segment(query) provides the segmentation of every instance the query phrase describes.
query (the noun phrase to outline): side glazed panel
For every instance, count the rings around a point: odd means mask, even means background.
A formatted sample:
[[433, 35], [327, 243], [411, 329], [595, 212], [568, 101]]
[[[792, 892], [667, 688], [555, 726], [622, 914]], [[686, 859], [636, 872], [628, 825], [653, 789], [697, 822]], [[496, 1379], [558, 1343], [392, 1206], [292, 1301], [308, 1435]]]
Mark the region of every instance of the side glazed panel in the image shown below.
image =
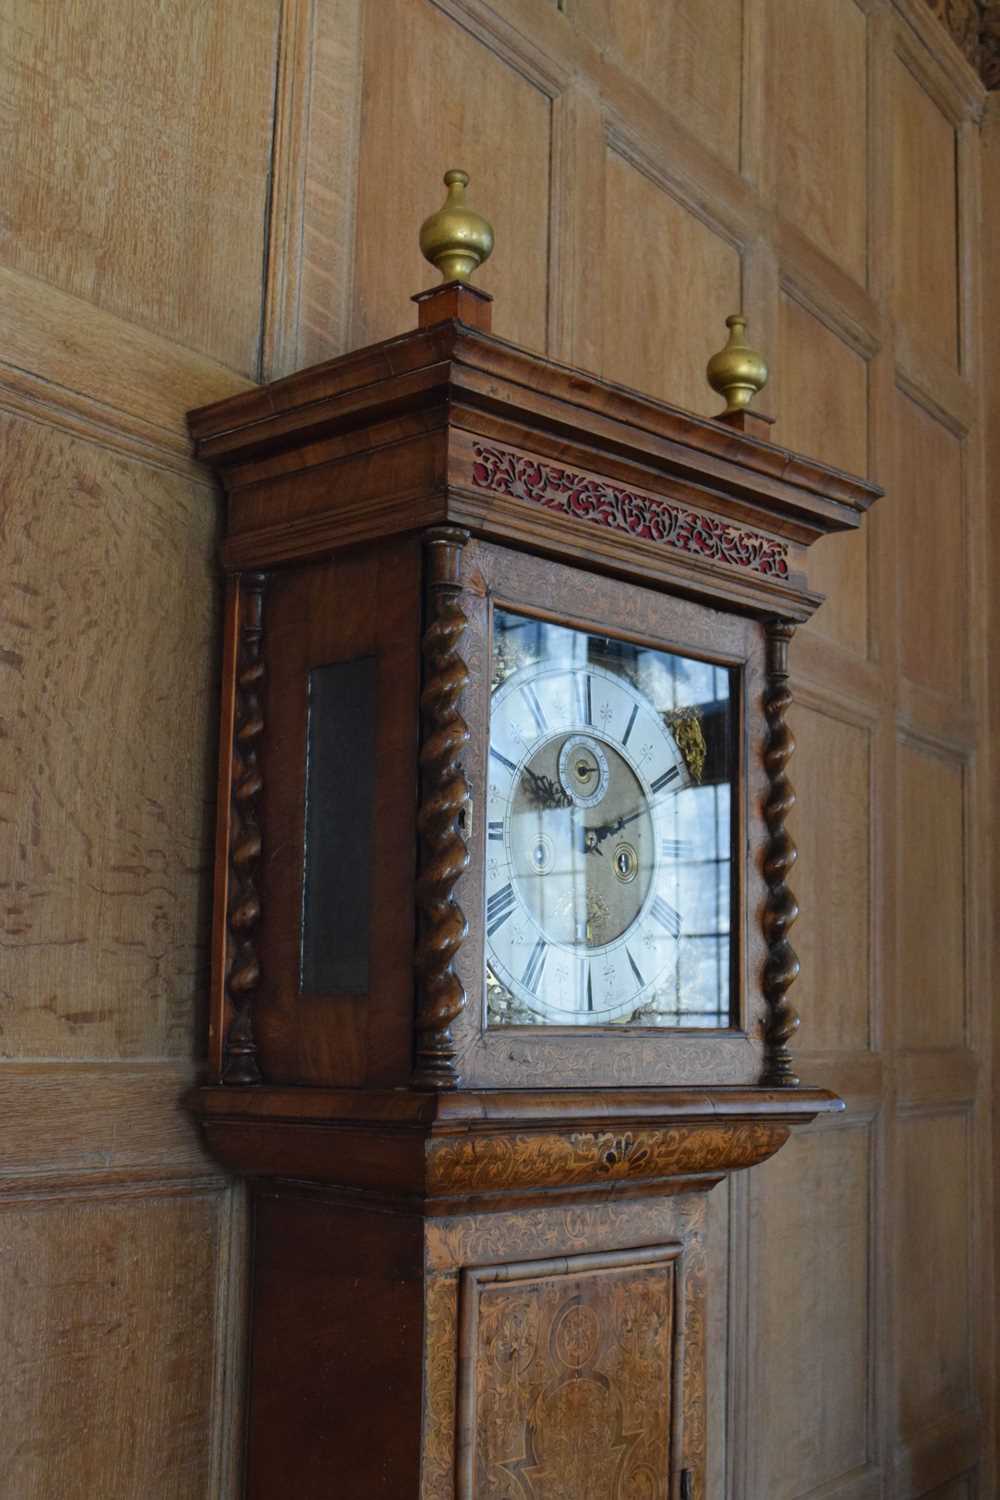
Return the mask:
[[[417, 543], [403, 542], [371, 551], [360, 549], [322, 563], [274, 574], [265, 603], [265, 729], [260, 755], [265, 791], [259, 810], [262, 842], [259, 941], [260, 978], [254, 1010], [259, 1066], [265, 1081], [325, 1084], [401, 1084], [410, 1069], [417, 741], [420, 555]], [[374, 678], [374, 785], [370, 803], [369, 855], [352, 851], [343, 820], [332, 816], [310, 831], [309, 871], [342, 869], [343, 880], [370, 885], [370, 911], [363, 993], [354, 978], [341, 972], [339, 992], [331, 992], [329, 974], [319, 975], [314, 964], [302, 967], [303, 886], [305, 861], [309, 683], [317, 668], [371, 659]], [[323, 774], [357, 789], [373, 777], [369, 754], [358, 737]], [[369, 1052], [368, 1036], [378, 1036], [378, 1047]], [[314, 764], [310, 770], [315, 787], [320, 769]]]

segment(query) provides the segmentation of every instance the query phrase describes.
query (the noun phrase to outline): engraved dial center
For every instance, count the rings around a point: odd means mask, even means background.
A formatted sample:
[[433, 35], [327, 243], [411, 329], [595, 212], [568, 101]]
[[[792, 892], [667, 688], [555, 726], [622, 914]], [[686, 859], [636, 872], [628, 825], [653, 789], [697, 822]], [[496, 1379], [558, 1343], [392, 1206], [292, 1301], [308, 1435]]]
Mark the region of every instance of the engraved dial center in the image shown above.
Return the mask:
[[[513, 887], [547, 941], [593, 951], [614, 942], [634, 924], [646, 900], [656, 865], [654, 827], [643, 788], [625, 754], [593, 735], [577, 733], [550, 737], [540, 742], [524, 764], [515, 785], [510, 806], [510, 847]], [[609, 838], [605, 832], [627, 821], [628, 841]]]

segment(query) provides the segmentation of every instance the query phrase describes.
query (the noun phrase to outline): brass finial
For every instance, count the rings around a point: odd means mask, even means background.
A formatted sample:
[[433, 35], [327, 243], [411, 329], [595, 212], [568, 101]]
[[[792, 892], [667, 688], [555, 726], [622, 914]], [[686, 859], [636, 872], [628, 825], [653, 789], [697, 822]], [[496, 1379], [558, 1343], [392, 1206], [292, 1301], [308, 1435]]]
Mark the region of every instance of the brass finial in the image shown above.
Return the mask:
[[492, 252], [494, 241], [493, 228], [484, 217], [466, 205], [465, 190], [469, 181], [468, 173], [453, 168], [445, 173], [444, 178], [448, 191], [444, 206], [425, 220], [420, 229], [419, 243], [423, 256], [441, 271], [443, 281], [468, 281], [478, 267]]
[[764, 357], [746, 342], [747, 319], [742, 313], [728, 316], [725, 324], [731, 330], [726, 345], [709, 360], [706, 371], [707, 379], [711, 387], [727, 400], [724, 416], [745, 411], [755, 394], [763, 388], [768, 378], [768, 370]]

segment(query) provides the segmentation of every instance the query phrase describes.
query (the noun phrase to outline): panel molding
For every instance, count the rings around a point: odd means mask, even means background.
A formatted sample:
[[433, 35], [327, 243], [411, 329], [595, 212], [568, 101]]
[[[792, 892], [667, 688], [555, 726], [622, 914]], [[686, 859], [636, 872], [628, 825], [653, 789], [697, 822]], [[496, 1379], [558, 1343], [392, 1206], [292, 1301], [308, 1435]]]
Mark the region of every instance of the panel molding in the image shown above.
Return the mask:
[[943, 109], [957, 122], [964, 117], [981, 122], [988, 97], [987, 90], [973, 67], [950, 41], [925, 0], [890, 0], [897, 19], [896, 38], [897, 49], [907, 57], [913, 70], [925, 81], [924, 86], [935, 93]]
[[978, 1055], [968, 1047], [958, 1046], [951, 1048], [909, 1048], [897, 1053], [896, 1064], [897, 1110], [898, 1114], [942, 1113], [950, 1109], [964, 1114], [974, 1110], [982, 1067]]
[[980, 1408], [973, 1407], [963, 1412], [947, 1416], [938, 1423], [930, 1424], [919, 1437], [896, 1447], [892, 1465], [896, 1494], [901, 1495], [923, 1496], [975, 1468], [982, 1456], [984, 1425]]
[[216, 486], [206, 469], [191, 457], [191, 446], [187, 439], [135, 417], [129, 417], [88, 396], [76, 394], [29, 373], [7, 367], [0, 358], [0, 411], [64, 433], [122, 458], [177, 475], [215, 494]]
[[6, 1061], [0, 1064], [4, 1153], [0, 1177], [0, 1195], [5, 1197], [46, 1190], [62, 1193], [84, 1188], [116, 1190], [141, 1181], [145, 1192], [154, 1181], [223, 1180], [217, 1164], [204, 1152], [195, 1122], [183, 1109], [183, 1097], [196, 1081], [199, 1072], [194, 1063], [166, 1061], [138, 1062]]
[[305, 223], [305, 197], [314, 28], [314, 0], [282, 0], [279, 21], [271, 164], [266, 215], [267, 233], [258, 372], [263, 383], [294, 372], [297, 367]]
[[899, 323], [894, 332], [895, 371], [897, 388], [927, 414], [961, 441], [968, 436], [977, 421], [977, 393], [968, 379], [923, 340], [918, 332]]
[[556, 54], [543, 50], [532, 39], [503, 16], [498, 9], [482, 0], [428, 0], [440, 11], [458, 24], [511, 68], [553, 101], [568, 87], [573, 72]]
[[254, 388], [254, 382], [223, 365], [26, 274], [0, 266], [0, 381], [17, 399], [43, 403], [52, 425], [83, 424], [106, 446], [138, 444], [173, 469], [182, 457], [184, 474], [192, 468], [186, 422], [187, 410]]
[[675, 160], [661, 159], [659, 152], [619, 116], [609, 110], [605, 115], [605, 131], [607, 147], [659, 189], [673, 198], [682, 208], [743, 257], [755, 235], [755, 223], [737, 214], [720, 212], [720, 206], [699, 190], [696, 179], [683, 171]]
[[[868, 306], [851, 308], [831, 293], [831, 287], [805, 275], [792, 265], [779, 270], [779, 287], [782, 292], [824, 326], [867, 363], [877, 354], [883, 345], [885, 334], [882, 316], [876, 304], [869, 301]], [[862, 319], [856, 315], [859, 311], [866, 313]]]

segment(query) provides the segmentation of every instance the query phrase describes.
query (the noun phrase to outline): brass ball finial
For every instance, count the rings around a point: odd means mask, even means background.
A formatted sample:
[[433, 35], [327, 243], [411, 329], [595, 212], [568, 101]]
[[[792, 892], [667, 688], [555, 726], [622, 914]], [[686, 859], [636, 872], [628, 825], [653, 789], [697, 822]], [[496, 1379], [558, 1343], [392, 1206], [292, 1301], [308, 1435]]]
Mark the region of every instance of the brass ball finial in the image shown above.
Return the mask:
[[747, 319], [742, 313], [728, 316], [725, 324], [731, 330], [726, 345], [709, 360], [706, 371], [707, 379], [711, 387], [726, 399], [725, 415], [746, 410], [755, 394], [763, 388], [768, 378], [768, 368], [763, 356], [749, 345], [746, 339]]
[[468, 173], [453, 168], [443, 175], [448, 190], [445, 202], [441, 209], [427, 218], [421, 226], [419, 240], [421, 252], [427, 260], [441, 271], [443, 281], [468, 281], [476, 270], [491, 254], [494, 242], [493, 228], [484, 217], [466, 205], [465, 190], [469, 181]]

